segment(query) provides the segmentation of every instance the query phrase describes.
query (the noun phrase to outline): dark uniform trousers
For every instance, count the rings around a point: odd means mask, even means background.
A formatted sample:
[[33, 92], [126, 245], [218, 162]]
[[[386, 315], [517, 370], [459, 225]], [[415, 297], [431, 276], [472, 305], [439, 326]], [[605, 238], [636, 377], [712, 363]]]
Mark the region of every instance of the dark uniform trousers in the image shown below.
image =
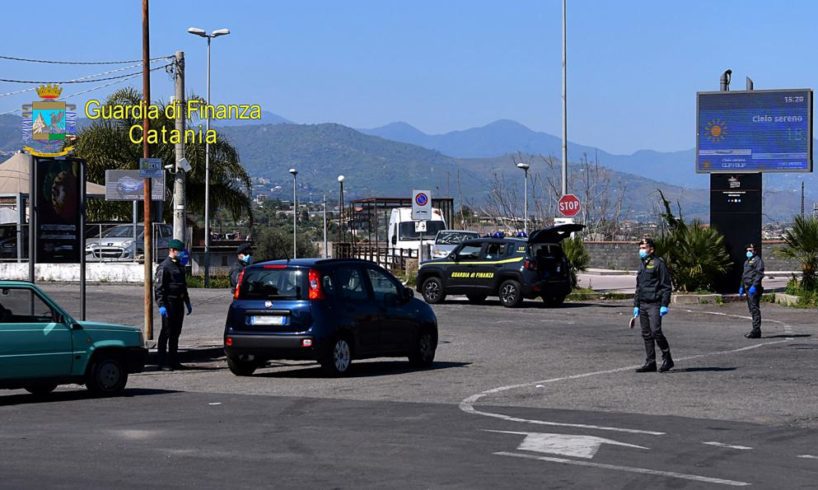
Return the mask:
[[166, 308], [168, 313], [168, 317], [162, 317], [162, 324], [159, 336], [157, 349], [159, 365], [177, 366], [177, 361], [178, 343], [183, 325], [185, 304], [183, 300], [178, 298], [169, 298]]
[[750, 314], [751, 312], [752, 322], [752, 332], [760, 334], [761, 326], [761, 319], [760, 302], [763, 291], [764, 288], [758, 287], [756, 293], [752, 295], [745, 293]]
[[659, 313], [661, 302], [649, 302], [641, 301], [639, 308], [640, 322], [646, 353], [646, 363], [655, 363], [656, 357], [655, 346], [657, 344], [665, 357], [669, 352], [669, 344], [662, 331], [661, 325], [662, 319]]

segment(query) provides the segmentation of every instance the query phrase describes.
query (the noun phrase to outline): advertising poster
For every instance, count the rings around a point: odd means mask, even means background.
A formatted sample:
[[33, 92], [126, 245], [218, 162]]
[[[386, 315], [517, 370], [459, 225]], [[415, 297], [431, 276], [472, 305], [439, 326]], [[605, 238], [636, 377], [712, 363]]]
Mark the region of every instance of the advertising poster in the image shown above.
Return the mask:
[[81, 184], [81, 161], [72, 159], [63, 160], [47, 159], [37, 159], [36, 200], [38, 210], [36, 235], [37, 263], [79, 263], [82, 251], [80, 240]]

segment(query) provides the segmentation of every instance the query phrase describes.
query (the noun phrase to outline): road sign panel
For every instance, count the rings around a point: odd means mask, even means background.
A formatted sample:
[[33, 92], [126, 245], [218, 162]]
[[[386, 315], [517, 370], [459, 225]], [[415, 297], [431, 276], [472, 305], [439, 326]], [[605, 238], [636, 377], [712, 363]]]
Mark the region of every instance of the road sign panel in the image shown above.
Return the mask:
[[432, 218], [431, 192], [427, 190], [413, 190], [412, 195], [412, 220], [428, 220]]
[[139, 167], [140, 177], [145, 178], [161, 178], [163, 175], [162, 160], [159, 158], [140, 158]]

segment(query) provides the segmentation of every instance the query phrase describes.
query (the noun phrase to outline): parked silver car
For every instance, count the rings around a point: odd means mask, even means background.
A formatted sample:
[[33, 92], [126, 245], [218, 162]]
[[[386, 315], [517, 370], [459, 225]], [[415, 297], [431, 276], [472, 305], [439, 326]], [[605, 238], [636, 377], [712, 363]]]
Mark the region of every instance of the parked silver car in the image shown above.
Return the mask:
[[459, 230], [440, 230], [436, 235], [434, 243], [431, 248], [431, 257], [435, 259], [447, 257], [452, 250], [463, 241], [472, 239], [479, 238], [480, 234], [476, 232]]
[[[92, 260], [138, 259], [144, 255], [143, 241], [144, 237], [144, 225], [137, 225], [137, 235], [134, 241], [134, 226], [129, 224], [121, 224], [105, 230], [100, 237], [93, 238], [86, 240], [85, 251], [87, 259]], [[155, 226], [154, 239], [154, 256], [156, 260], [164, 259], [168, 251], [168, 242], [172, 237], [172, 226], [168, 224], [160, 224]]]

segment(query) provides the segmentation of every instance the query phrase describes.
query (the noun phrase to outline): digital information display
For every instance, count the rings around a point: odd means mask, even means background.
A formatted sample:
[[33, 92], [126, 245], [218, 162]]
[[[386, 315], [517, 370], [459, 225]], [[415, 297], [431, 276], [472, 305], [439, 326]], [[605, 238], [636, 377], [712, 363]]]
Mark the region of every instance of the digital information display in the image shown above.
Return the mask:
[[696, 172], [701, 173], [728, 172], [732, 173], [779, 172], [812, 172], [812, 90], [808, 89], [720, 92], [697, 92], [697, 125]]

